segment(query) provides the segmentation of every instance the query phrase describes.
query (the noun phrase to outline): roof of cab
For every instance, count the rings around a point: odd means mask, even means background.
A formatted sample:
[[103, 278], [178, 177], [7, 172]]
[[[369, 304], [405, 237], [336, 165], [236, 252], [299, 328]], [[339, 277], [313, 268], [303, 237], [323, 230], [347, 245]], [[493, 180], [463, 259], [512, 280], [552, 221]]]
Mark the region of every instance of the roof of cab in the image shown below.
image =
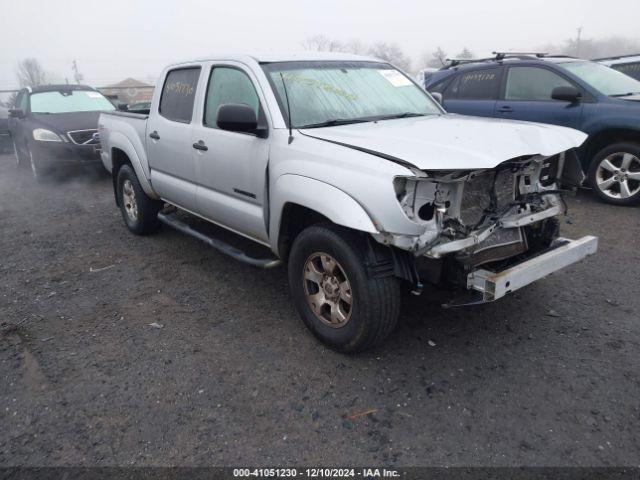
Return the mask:
[[266, 63], [304, 61], [368, 61], [388, 63], [384, 61], [376, 58], [346, 53], [306, 51], [304, 52], [275, 54], [277, 53], [247, 54], [227, 54], [213, 55], [189, 61], [179, 62], [173, 65], [198, 62], [215, 61], [236, 61], [245, 63], [250, 62]]

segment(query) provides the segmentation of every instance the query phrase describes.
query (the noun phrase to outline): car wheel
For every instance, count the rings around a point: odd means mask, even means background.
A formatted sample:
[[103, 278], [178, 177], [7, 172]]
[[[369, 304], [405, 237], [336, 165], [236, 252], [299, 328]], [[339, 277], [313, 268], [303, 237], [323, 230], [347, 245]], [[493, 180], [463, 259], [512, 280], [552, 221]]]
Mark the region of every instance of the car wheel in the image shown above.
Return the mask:
[[308, 329], [327, 346], [341, 352], [354, 352], [363, 351], [381, 343], [393, 330], [397, 324], [400, 307], [400, 291], [398, 281], [395, 277], [375, 278], [369, 275], [362, 255], [363, 247], [361, 238], [342, 228], [327, 224], [308, 227], [295, 239], [289, 257], [288, 274], [291, 293], [297, 310]]
[[589, 183], [600, 198], [609, 203], [617, 205], [632, 205], [640, 202], [640, 145], [632, 143], [618, 143], [606, 147], [596, 154], [590, 166], [589, 173]]
[[128, 165], [124, 165], [119, 169], [117, 177], [117, 195], [122, 215], [125, 222], [130, 231], [138, 235], [148, 235], [154, 233], [159, 229], [161, 224], [158, 219], [157, 215], [162, 206], [162, 202], [152, 199], [146, 195], [139, 182], [136, 174], [132, 167]]

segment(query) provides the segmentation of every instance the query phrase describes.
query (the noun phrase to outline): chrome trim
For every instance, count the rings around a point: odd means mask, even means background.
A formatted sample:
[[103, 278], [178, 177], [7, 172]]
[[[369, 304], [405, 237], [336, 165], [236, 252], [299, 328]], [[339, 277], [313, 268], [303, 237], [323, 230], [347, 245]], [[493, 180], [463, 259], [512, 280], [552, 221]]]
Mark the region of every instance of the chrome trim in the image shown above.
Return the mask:
[[75, 141], [71, 134], [83, 132], [90, 132], [97, 133], [99, 129], [86, 129], [82, 130], [69, 131], [66, 133], [67, 137], [71, 140], [71, 142], [77, 145], [94, 145], [100, 142], [92, 143], [89, 142], [94, 142], [94, 139], [92, 135], [91, 138], [85, 142], [81, 143]]

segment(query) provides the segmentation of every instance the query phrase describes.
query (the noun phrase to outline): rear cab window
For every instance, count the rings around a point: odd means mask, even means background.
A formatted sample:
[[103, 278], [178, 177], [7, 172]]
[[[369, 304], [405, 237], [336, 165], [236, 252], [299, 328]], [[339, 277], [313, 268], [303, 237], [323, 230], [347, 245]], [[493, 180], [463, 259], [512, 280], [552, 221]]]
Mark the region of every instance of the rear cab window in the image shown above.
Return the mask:
[[159, 111], [160, 115], [170, 120], [183, 123], [190, 123], [192, 119], [194, 105], [198, 81], [200, 76], [201, 68], [198, 66], [174, 69], [168, 72], [164, 83], [159, 106]]

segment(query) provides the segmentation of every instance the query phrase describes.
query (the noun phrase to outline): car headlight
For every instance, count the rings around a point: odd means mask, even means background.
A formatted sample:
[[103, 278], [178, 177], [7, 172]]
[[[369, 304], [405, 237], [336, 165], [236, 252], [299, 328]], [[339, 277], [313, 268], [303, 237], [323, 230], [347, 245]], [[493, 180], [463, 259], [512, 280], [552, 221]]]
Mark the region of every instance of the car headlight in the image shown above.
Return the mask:
[[62, 138], [57, 134], [47, 129], [38, 128], [33, 130], [33, 138], [38, 141], [55, 142], [63, 142]]

